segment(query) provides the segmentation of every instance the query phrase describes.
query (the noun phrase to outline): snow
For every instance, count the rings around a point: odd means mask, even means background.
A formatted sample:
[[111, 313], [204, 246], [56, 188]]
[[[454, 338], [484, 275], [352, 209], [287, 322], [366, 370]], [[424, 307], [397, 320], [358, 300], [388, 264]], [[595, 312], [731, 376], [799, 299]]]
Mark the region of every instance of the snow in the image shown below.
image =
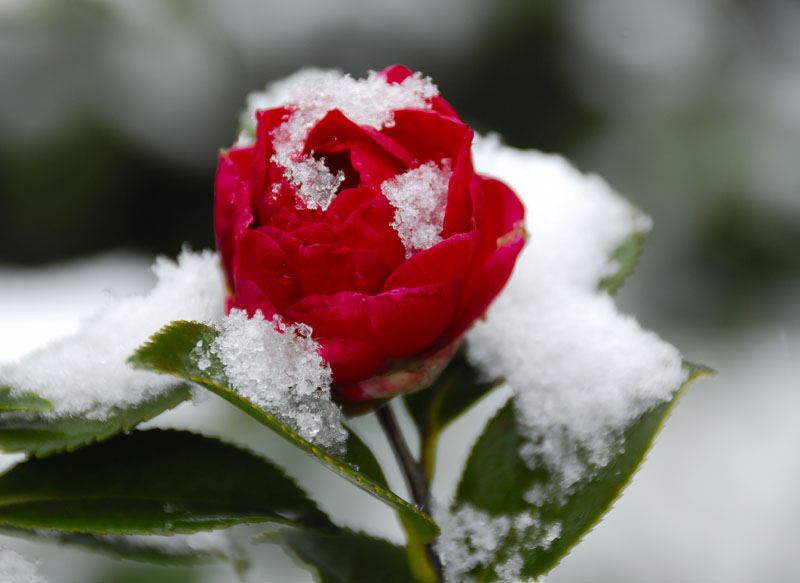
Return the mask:
[[260, 310], [251, 318], [242, 310], [233, 310], [220, 323], [221, 333], [211, 345], [211, 351], [222, 361], [230, 387], [247, 400], [273, 415], [306, 440], [319, 446], [338, 453], [343, 450], [347, 434], [341, 422], [341, 412], [330, 399], [331, 370], [319, 353], [319, 346], [311, 337], [311, 328], [304, 324], [288, 325], [276, 314], [272, 320], [265, 320]]
[[45, 583], [45, 580], [38, 574], [36, 565], [32, 563], [13, 550], [0, 547], [0, 580], [4, 583]]
[[381, 192], [395, 209], [395, 217], [391, 227], [396, 229], [405, 248], [407, 258], [420, 251], [430, 248], [442, 240], [441, 236], [447, 203], [448, 184], [452, 175], [450, 160], [443, 160], [441, 166], [432, 161], [415, 168], [382, 183]]
[[[477, 324], [468, 334], [469, 358], [490, 375], [503, 377], [514, 392], [517, 419], [527, 440], [519, 453], [531, 468], [545, 464], [557, 478], [556, 492], [564, 493], [607, 463], [623, 429], [638, 416], [671, 397], [686, 378], [678, 350], [641, 328], [634, 319], [618, 312], [609, 294], [598, 289], [598, 282], [618, 268], [609, 257], [633, 232], [647, 230], [651, 223], [596, 176], [584, 176], [560, 157], [531, 151], [523, 152], [501, 145], [496, 138], [477, 139], [474, 152], [476, 171], [503, 179], [518, 193], [526, 207], [526, 228], [530, 236], [507, 286], [490, 308], [486, 320]], [[531, 492], [529, 498], [542, 497], [542, 492]]]
[[[547, 549], [561, 534], [561, 523], [549, 523], [542, 520], [536, 511], [524, 511], [512, 516], [503, 515], [492, 516], [468, 504], [464, 504], [452, 511], [437, 511], [435, 517], [442, 530], [442, 536], [436, 541], [437, 551], [441, 554], [447, 583], [465, 583], [475, 580], [468, 574], [474, 569], [492, 565], [500, 580], [510, 582], [518, 580], [523, 566], [523, 558], [517, 550], [524, 547], [528, 551], [538, 548]], [[498, 555], [505, 558], [496, 564]]]
[[493, 517], [468, 505], [463, 505], [456, 511], [449, 513], [436, 513], [436, 520], [443, 532], [436, 542], [436, 547], [442, 559], [447, 581], [451, 583], [466, 581], [468, 572], [480, 565], [488, 565], [494, 559], [496, 550], [502, 545], [511, 528], [512, 522], [508, 516]]
[[185, 249], [176, 262], [159, 257], [152, 268], [158, 280], [155, 288], [146, 295], [120, 298], [111, 298], [93, 315], [85, 319], [74, 334], [56, 341], [29, 354], [17, 362], [0, 367], [0, 384], [9, 384], [14, 392], [31, 391], [54, 403], [53, 415], [85, 415], [102, 419], [115, 407], [130, 405], [160, 393], [175, 384], [175, 380], [149, 372], [132, 370], [126, 363], [127, 357], [162, 327], [175, 320], [215, 321], [221, 317], [224, 304], [224, 285], [217, 255], [208, 251], [197, 254]]
[[432, 82], [418, 73], [405, 79], [402, 83], [388, 83], [382, 75], [372, 71], [366, 79], [355, 79], [336, 71], [306, 69], [271, 85], [263, 92], [254, 93], [248, 97], [246, 110], [242, 118], [242, 130], [236, 145], [252, 145], [256, 127], [255, 112], [261, 110], [285, 106], [291, 111], [287, 119], [273, 131], [274, 162], [285, 169], [285, 178], [297, 187], [299, 196], [306, 209], [327, 208], [344, 177], [341, 173], [333, 175], [323, 162], [303, 152], [308, 133], [329, 111], [338, 110], [356, 124], [377, 129], [393, 125], [394, 111], [402, 109], [429, 109], [429, 100], [438, 94], [438, 90]]

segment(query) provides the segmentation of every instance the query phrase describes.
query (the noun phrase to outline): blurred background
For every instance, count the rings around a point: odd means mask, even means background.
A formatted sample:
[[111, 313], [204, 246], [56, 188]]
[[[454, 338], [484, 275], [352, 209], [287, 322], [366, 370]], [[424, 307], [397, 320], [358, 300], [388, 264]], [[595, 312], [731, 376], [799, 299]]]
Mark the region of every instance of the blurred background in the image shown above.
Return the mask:
[[[399, 62], [432, 77], [444, 96], [478, 132], [498, 131], [510, 145], [561, 153], [585, 172], [595, 172], [654, 218], [656, 224], [636, 273], [620, 293], [619, 305], [696, 361], [717, 369], [719, 375], [692, 388], [663, 432], [643, 469], [606, 519], [546, 579], [552, 581], [800, 581], [800, 460], [800, 68], [800, 3], [795, 0], [427, 0], [294, 0], [290, 2], [243, 0], [0, 0], [0, 362], [10, 360], [51, 337], [69, 331], [107, 293], [142, 293], [152, 282], [146, 268], [155, 253], [175, 256], [184, 241], [196, 248], [213, 247], [211, 209], [217, 151], [233, 142], [245, 94], [304, 66], [333, 67], [357, 76]], [[224, 568], [155, 568], [100, 558], [75, 550], [28, 545], [21, 552], [42, 561], [39, 571], [52, 582], [223, 581], [233, 578]], [[310, 580], [265, 544], [262, 561], [288, 570], [271, 581]], [[234, 413], [202, 413], [219, 422], [246, 425]], [[448, 439], [465, 442], [469, 430], [456, 427]], [[371, 502], [353, 497], [362, 515]]]

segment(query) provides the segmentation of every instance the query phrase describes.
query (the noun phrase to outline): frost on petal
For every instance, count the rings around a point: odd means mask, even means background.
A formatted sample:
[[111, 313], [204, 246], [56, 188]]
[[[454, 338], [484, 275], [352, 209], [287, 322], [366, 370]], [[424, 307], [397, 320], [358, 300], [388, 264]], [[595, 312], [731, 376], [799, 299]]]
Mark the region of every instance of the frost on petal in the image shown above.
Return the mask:
[[394, 221], [391, 226], [396, 229], [405, 248], [407, 258], [420, 251], [430, 248], [442, 240], [442, 232], [447, 202], [448, 186], [452, 173], [450, 160], [444, 160], [441, 167], [435, 162], [429, 162], [386, 181], [381, 186], [381, 191], [395, 209]]
[[331, 451], [342, 452], [347, 434], [341, 422], [341, 412], [330, 399], [331, 370], [319, 353], [319, 346], [311, 337], [311, 329], [304, 324], [288, 325], [276, 314], [272, 320], [265, 320], [260, 310], [250, 319], [245, 311], [233, 309], [220, 323], [221, 332], [211, 345], [211, 351], [218, 356], [223, 364], [230, 387], [244, 398], [279, 419], [306, 440]]
[[[644, 329], [631, 317], [618, 312], [612, 298], [598, 288], [598, 282], [616, 269], [611, 258], [615, 249], [635, 231], [647, 229], [650, 221], [615, 193], [597, 176], [584, 176], [559, 157], [530, 151], [524, 152], [499, 145], [495, 139], [477, 141], [475, 151], [476, 171], [505, 180], [520, 196], [526, 206], [526, 228], [531, 237], [518, 260], [508, 285], [490, 308], [486, 321], [478, 323], [468, 334], [469, 357], [490, 375], [504, 377], [514, 391], [517, 419], [528, 440], [518, 453], [532, 467], [546, 465], [558, 479], [558, 492], [562, 494], [607, 463], [625, 427], [642, 414], [671, 397], [686, 378], [679, 351]], [[553, 493], [531, 491], [528, 496], [532, 501]]]
[[76, 333], [37, 350], [24, 357], [17, 363], [0, 367], [0, 384], [10, 385], [13, 391], [31, 391], [54, 403], [54, 415], [83, 415], [102, 419], [115, 407], [129, 406], [156, 395], [175, 384], [175, 380], [150, 372], [133, 370], [127, 364], [127, 358], [162, 327], [175, 320], [215, 321], [223, 316], [225, 285], [217, 254], [207, 251], [197, 254], [185, 249], [176, 262], [159, 257], [153, 267], [157, 280], [155, 287], [145, 296], [109, 299], [101, 309], [83, 322]]
[[0, 580], [4, 583], [45, 583], [45, 579], [39, 575], [35, 564], [29, 561], [16, 552], [10, 549], [0, 547]]
[[392, 125], [395, 111], [402, 109], [430, 109], [430, 99], [438, 95], [438, 89], [430, 80], [418, 74], [408, 77], [400, 83], [388, 83], [381, 74], [373, 72], [365, 79], [355, 79], [335, 71], [302, 70], [284, 80], [269, 86], [265, 92], [251, 94], [242, 121], [242, 131], [237, 145], [251, 144], [255, 133], [255, 114], [257, 110], [286, 106], [292, 111], [288, 119], [273, 131], [274, 162], [285, 169], [285, 178], [297, 187], [299, 197], [306, 208], [327, 208], [343, 179], [343, 175], [335, 175], [325, 166], [324, 162], [304, 153], [305, 141], [311, 129], [332, 110], [338, 110], [356, 124], [379, 129]]

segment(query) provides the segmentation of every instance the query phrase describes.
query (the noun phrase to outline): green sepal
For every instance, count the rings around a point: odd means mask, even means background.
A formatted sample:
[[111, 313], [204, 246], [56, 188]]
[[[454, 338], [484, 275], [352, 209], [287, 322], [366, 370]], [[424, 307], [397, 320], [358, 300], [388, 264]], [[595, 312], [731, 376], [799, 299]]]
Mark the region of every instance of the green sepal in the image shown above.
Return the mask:
[[422, 541], [431, 541], [439, 534], [439, 528], [431, 518], [411, 504], [401, 498], [389, 489], [376, 459], [363, 442], [349, 428], [345, 455], [335, 454], [305, 440], [272, 414], [256, 406], [229, 387], [223, 367], [217, 356], [210, 350], [210, 346], [219, 333], [215, 328], [196, 322], [177, 321], [172, 323], [153, 336], [149, 342], [140, 348], [129, 358], [129, 362], [136, 368], [169, 374], [194, 382], [219, 396], [240, 409], [306, 453], [332, 471], [393, 508], [404, 515]]
[[[526, 442], [517, 424], [512, 399], [491, 420], [472, 450], [457, 490], [455, 508], [468, 505], [493, 517], [507, 517], [512, 523], [522, 515], [529, 520], [523, 529], [512, 528], [498, 548], [493, 563], [472, 574], [482, 582], [500, 581], [495, 568], [513, 556], [522, 557], [520, 577], [525, 578], [538, 577], [553, 568], [605, 514], [630, 480], [672, 409], [691, 383], [697, 379], [712, 372], [708, 368], [685, 363], [688, 379], [671, 398], [642, 415], [624, 430], [618, 447], [608, 463], [566, 491], [561, 490], [559, 479], [543, 466], [532, 471], [519, 456], [519, 449]], [[542, 501], [533, 504], [524, 498], [535, 487], [547, 494]]]
[[105, 440], [121, 432], [131, 430], [137, 425], [189, 399], [191, 395], [189, 387], [186, 383], [178, 383], [172, 387], [128, 407], [114, 407], [100, 419], [74, 415], [65, 415], [16, 411], [0, 412], [0, 448], [7, 453], [23, 452], [33, 456], [42, 457], [63, 451], [72, 451], [91, 443]]
[[284, 472], [268, 461], [250, 452], [216, 439], [184, 431], [154, 429], [124, 434], [70, 453], [60, 453], [42, 459], [32, 458], [14, 467], [0, 477], [0, 525], [26, 529], [97, 534], [158, 534], [189, 533], [226, 527], [246, 522], [275, 522], [324, 531], [337, 531], [328, 518]]

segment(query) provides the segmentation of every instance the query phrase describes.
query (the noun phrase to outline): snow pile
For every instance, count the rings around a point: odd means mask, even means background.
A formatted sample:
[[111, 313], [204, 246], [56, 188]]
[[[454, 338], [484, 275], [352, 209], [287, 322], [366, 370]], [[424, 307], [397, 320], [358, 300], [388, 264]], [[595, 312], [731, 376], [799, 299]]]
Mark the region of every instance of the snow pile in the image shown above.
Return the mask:
[[243, 130], [236, 145], [251, 145], [256, 125], [255, 111], [285, 106], [289, 111], [288, 119], [273, 131], [274, 162], [285, 169], [285, 178], [297, 187], [299, 196], [307, 209], [327, 208], [344, 178], [342, 173], [333, 175], [322, 160], [317, 160], [313, 155], [304, 153], [305, 142], [309, 132], [329, 111], [338, 110], [355, 124], [378, 129], [392, 125], [394, 111], [402, 109], [429, 109], [429, 100], [438, 94], [438, 89], [429, 79], [417, 74], [407, 78], [401, 83], [388, 83], [381, 74], [372, 71], [366, 79], [355, 79], [335, 71], [323, 71], [311, 69], [301, 71], [268, 87], [265, 92], [251, 94], [242, 121]]
[[211, 351], [223, 364], [230, 387], [247, 400], [273, 415], [306, 440], [331, 451], [339, 452], [343, 450], [347, 434], [341, 422], [341, 412], [330, 399], [331, 370], [319, 353], [319, 346], [311, 337], [311, 328], [303, 324], [287, 326], [277, 314], [272, 320], [265, 320], [260, 310], [249, 320], [245, 311], [233, 310], [220, 324], [221, 334], [212, 342]]
[[103, 419], [114, 407], [131, 405], [161, 392], [176, 383], [174, 379], [148, 372], [131, 370], [125, 359], [162, 327], [174, 320], [191, 320], [212, 322], [222, 317], [224, 304], [224, 281], [216, 254], [208, 251], [197, 254], [184, 249], [176, 262], [159, 257], [153, 267], [158, 283], [147, 296], [111, 299], [96, 313], [84, 321], [76, 333], [37, 350], [24, 357], [17, 363], [0, 367], [0, 385], [9, 384], [13, 391], [31, 391], [52, 402], [56, 415], [85, 415]]
[[407, 259], [418, 252], [432, 247], [442, 240], [442, 233], [447, 202], [448, 186], [452, 173], [450, 160], [444, 160], [441, 168], [436, 162], [429, 162], [386, 181], [381, 184], [382, 193], [395, 209], [395, 218], [391, 226], [397, 231], [406, 250]]
[[[670, 398], [686, 378], [678, 350], [639, 326], [633, 318], [619, 313], [607, 293], [598, 289], [598, 282], [618, 269], [609, 257], [633, 232], [647, 230], [651, 224], [598, 177], [582, 175], [560, 157], [530, 151], [524, 152], [500, 145], [496, 139], [476, 140], [474, 153], [477, 172], [503, 179], [522, 199], [526, 207], [526, 227], [531, 237], [519, 258], [507, 287], [490, 307], [486, 321], [478, 323], [468, 334], [469, 357], [491, 376], [503, 376], [515, 393], [516, 417], [528, 440], [519, 453], [531, 468], [545, 466], [558, 478], [558, 492], [565, 492], [607, 462], [625, 426], [656, 405]], [[531, 499], [549, 494], [530, 492]]]
[[14, 551], [6, 548], [0, 547], [0, 580], [4, 583], [45, 583], [45, 580], [39, 575], [35, 564], [30, 562]]

